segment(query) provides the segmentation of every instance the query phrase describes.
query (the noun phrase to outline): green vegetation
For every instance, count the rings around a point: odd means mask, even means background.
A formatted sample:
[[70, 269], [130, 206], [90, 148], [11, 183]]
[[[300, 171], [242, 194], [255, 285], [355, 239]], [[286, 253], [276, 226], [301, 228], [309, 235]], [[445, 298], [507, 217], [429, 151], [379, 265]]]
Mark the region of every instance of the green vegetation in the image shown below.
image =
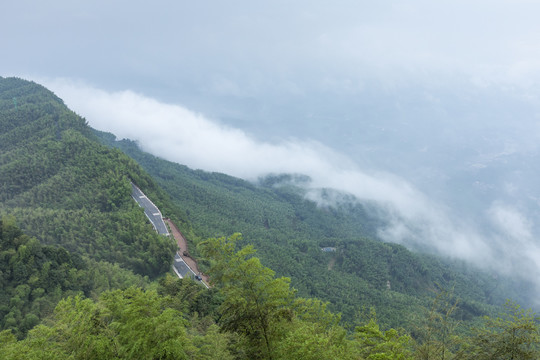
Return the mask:
[[31, 238], [25, 235], [14, 225], [12, 220], [2, 219], [0, 223], [0, 282], [2, 291], [0, 295], [0, 324], [2, 329], [11, 329], [19, 338], [39, 322], [40, 318], [52, 312], [62, 295], [67, 294], [71, 291], [81, 290], [87, 284], [82, 271], [82, 261], [75, 256], [71, 256], [65, 249], [48, 246], [42, 246], [35, 238]]
[[[383, 332], [373, 318], [350, 333], [339, 324], [339, 316], [328, 311], [325, 304], [318, 300], [299, 298], [290, 286], [288, 278], [275, 278], [273, 271], [261, 265], [251, 245], [235, 251], [239, 233], [227, 238], [213, 238], [201, 243], [202, 253], [212, 261], [210, 272], [215, 284], [214, 289], [206, 290], [189, 279], [181, 280], [168, 276], [160, 280], [158, 290], [143, 290], [133, 287], [105, 292], [95, 301], [76, 295], [60, 301], [49, 323], [36, 326], [25, 339], [17, 341], [8, 329], [0, 333], [0, 355], [5, 359], [237, 359], [283, 360], [288, 359], [472, 359], [534, 359], [540, 355], [538, 344], [538, 327], [532, 315], [512, 305], [502, 318], [487, 319], [471, 337], [457, 337], [453, 331], [431, 331], [428, 337], [413, 340], [408, 334], [392, 329]], [[448, 347], [445, 338], [453, 338], [455, 346]]]
[[540, 355], [539, 349], [540, 337], [537, 318], [530, 310], [526, 311], [522, 309], [517, 305], [508, 301], [505, 306], [507, 311], [494, 318], [485, 317], [483, 326], [479, 328], [475, 329], [475, 335], [471, 338], [469, 343], [465, 346], [464, 357], [471, 359], [485, 360], [492, 359], [518, 359], [522, 360], [531, 359], [538, 359]]
[[0, 226], [0, 329], [10, 329], [19, 338], [23, 337], [30, 328], [39, 323], [41, 319], [50, 315], [58, 302], [63, 297], [80, 293], [91, 296], [104, 291], [133, 285], [146, 286], [149, 281], [115, 265], [109, 263], [90, 260], [85, 261], [78, 254], [71, 254], [62, 247], [47, 245], [41, 245], [37, 239], [27, 236], [16, 226], [13, 218], [1, 218]]

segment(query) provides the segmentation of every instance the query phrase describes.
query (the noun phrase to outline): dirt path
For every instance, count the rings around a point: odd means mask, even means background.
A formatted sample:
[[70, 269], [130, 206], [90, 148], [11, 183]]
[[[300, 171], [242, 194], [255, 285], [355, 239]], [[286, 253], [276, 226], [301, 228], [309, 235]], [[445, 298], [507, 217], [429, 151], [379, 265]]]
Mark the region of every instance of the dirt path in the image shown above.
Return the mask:
[[189, 267], [197, 274], [200, 274], [204, 282], [208, 284], [209, 279], [207, 275], [200, 273], [200, 271], [195, 260], [189, 256], [185, 256], [184, 253], [189, 254], [187, 242], [185, 238], [180, 231], [176, 225], [169, 219], [164, 218], [164, 221], [168, 224], [172, 234], [175, 239], [176, 239], [179, 249], [178, 253]]

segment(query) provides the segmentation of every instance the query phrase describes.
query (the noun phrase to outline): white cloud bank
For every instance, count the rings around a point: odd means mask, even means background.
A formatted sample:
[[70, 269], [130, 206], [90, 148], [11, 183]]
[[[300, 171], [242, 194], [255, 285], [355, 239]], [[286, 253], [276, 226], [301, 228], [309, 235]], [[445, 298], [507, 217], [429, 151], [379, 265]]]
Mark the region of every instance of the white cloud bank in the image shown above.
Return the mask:
[[389, 173], [362, 170], [348, 158], [317, 142], [287, 140], [277, 143], [259, 142], [243, 131], [222, 125], [178, 105], [166, 104], [130, 91], [124, 91], [111, 93], [88, 86], [64, 80], [44, 80], [45, 84], [64, 100], [69, 107], [86, 118], [90, 125], [97, 129], [114, 133], [118, 138], [127, 138], [138, 141], [144, 150], [168, 160], [203, 170], [221, 172], [250, 180], [269, 174], [291, 173], [308, 175], [312, 180], [309, 185], [312, 189], [331, 188], [351, 193], [360, 199], [376, 202], [385, 210], [390, 224], [379, 232], [384, 240], [410, 244], [415, 243], [429, 246], [444, 254], [475, 262], [507, 272], [523, 270], [522, 264], [527, 263], [527, 275], [540, 274], [540, 250], [534, 242], [530, 222], [518, 211], [502, 204], [495, 204], [486, 213], [486, 217], [498, 232], [489, 239], [465, 221], [449, 215], [449, 210], [434, 202], [405, 180]]
[[362, 199], [376, 201], [390, 206], [400, 213], [407, 213], [415, 217], [422, 215], [427, 202], [420, 193], [404, 180], [387, 173], [360, 171], [354, 163], [346, 157], [315, 141], [284, 140], [278, 143], [258, 142], [244, 131], [219, 124], [181, 106], [162, 103], [131, 91], [109, 92], [64, 80], [45, 81], [46, 85], [63, 98], [67, 105], [86, 119], [93, 128], [115, 134], [119, 138], [127, 138], [137, 141], [144, 150], [161, 157], [193, 168], [220, 172], [250, 180], [269, 174], [291, 173], [309, 175], [312, 179], [312, 186], [318, 188], [326, 187], [346, 191]]

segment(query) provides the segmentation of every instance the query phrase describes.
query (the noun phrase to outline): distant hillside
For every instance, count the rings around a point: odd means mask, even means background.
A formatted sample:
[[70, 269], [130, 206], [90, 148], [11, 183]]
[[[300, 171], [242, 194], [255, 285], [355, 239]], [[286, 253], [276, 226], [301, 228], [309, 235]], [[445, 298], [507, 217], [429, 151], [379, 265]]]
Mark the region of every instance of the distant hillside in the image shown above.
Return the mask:
[[[114, 135], [96, 132], [104, 143], [121, 149], [145, 168], [186, 214], [198, 236], [193, 236], [190, 240], [195, 243], [204, 238], [229, 235], [235, 232], [242, 232], [245, 243], [254, 244], [263, 263], [276, 271], [279, 276], [291, 276], [292, 284], [302, 296], [316, 297], [331, 302], [333, 310], [343, 312], [344, 320], [354, 324], [361, 321], [362, 313], [372, 307], [376, 309], [378, 319], [387, 326], [410, 326], [431, 302], [436, 293], [441, 290], [453, 290], [461, 305], [455, 316], [466, 321], [493, 311], [492, 305], [500, 305], [508, 298], [515, 298], [528, 290], [524, 286], [521, 293], [515, 289], [521, 285], [483, 272], [459, 261], [443, 260], [435, 256], [413, 253], [400, 245], [380, 242], [372, 238], [378, 223], [369, 206], [350, 201], [342, 201], [339, 207], [319, 207], [313, 202], [306, 200], [302, 189], [291, 182], [295, 178], [287, 175], [267, 178], [256, 184], [222, 174], [195, 170], [157, 158], [141, 151], [135, 143], [129, 140], [115, 141]], [[335, 252], [322, 252], [321, 247], [335, 247]], [[348, 196], [326, 190], [327, 196]]]

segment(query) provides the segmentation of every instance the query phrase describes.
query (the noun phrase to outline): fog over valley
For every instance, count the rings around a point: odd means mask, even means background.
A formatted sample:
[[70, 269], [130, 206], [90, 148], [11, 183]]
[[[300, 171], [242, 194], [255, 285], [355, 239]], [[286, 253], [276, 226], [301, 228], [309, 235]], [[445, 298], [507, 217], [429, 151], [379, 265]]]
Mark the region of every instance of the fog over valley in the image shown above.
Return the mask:
[[376, 235], [383, 240], [468, 261], [498, 273], [513, 274], [540, 285], [540, 104], [540, 25], [537, 20], [540, 4], [528, 0], [462, 1], [345, 1], [330, 5], [323, 1], [276, 2], [261, 4], [240, 0], [224, 3], [156, 2], [149, 5], [122, 1], [112, 3], [99, 0], [85, 5], [59, 0], [36, 5], [23, 1], [6, 4], [0, 16], [0, 29], [6, 35], [0, 76], [15, 76], [33, 80], [51, 89], [94, 128], [137, 141], [144, 151], [193, 168], [221, 172], [255, 182], [264, 175], [285, 173], [308, 175], [307, 197], [326, 207], [344, 199], [322, 197], [320, 189], [331, 188], [353, 195], [360, 203], [376, 204], [377, 214], [385, 222]]
[[[528, 131], [524, 133], [524, 142], [512, 137], [512, 123], [500, 125], [501, 129], [491, 136], [482, 136], [481, 132], [491, 132], [490, 127], [474, 129], [468, 124], [449, 124], [445, 131], [456, 133], [453, 138], [444, 137], [439, 132], [422, 128], [420, 121], [406, 135], [404, 126], [396, 123], [393, 134], [383, 137], [375, 132], [365, 144], [347, 148], [345, 144], [331, 146], [316, 140], [297, 137], [279, 138], [258, 136], [219, 120], [209, 118], [179, 105], [171, 105], [130, 91], [110, 92], [63, 80], [45, 83], [63, 97], [68, 105], [87, 118], [92, 127], [114, 133], [117, 137], [136, 140], [144, 150], [169, 160], [198, 169], [221, 172], [253, 181], [270, 174], [292, 173], [308, 175], [311, 181], [300, 184], [309, 188], [308, 198], [326, 206], [333, 206], [332, 200], [321, 198], [319, 189], [330, 188], [353, 194], [358, 200], [377, 204], [387, 225], [380, 229], [378, 234], [382, 240], [401, 243], [410, 247], [435, 251], [447, 256], [468, 260], [497, 272], [514, 273], [527, 277], [539, 271], [538, 216], [538, 192], [534, 187], [536, 150], [533, 143], [527, 144]], [[419, 141], [417, 146], [402, 144], [403, 139]], [[392, 123], [387, 122], [389, 133]]]

